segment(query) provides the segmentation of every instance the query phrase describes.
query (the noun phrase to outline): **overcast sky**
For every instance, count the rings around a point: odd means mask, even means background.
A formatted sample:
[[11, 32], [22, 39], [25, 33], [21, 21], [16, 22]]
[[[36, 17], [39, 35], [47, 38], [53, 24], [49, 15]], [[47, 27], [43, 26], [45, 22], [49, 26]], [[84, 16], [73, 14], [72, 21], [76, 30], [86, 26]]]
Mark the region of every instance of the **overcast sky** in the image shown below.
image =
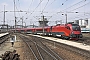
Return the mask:
[[[66, 18], [65, 14], [67, 14], [67, 17], [68, 21], [75, 21], [73, 20], [83, 19], [90, 18], [90, 0], [15, 0], [15, 11], [25, 11], [23, 12], [15, 12], [17, 18], [17, 22], [19, 22], [16, 24], [20, 25], [21, 23], [21, 19], [19, 19], [23, 17], [23, 19], [27, 26], [28, 25], [33, 24], [38, 25], [38, 23], [40, 16], [44, 15], [45, 17], [46, 18], [47, 18], [49, 22], [48, 24], [51, 25], [55, 25], [55, 21], [58, 21], [62, 20], [63, 23], [65, 23]], [[14, 0], [0, 0], [0, 24], [3, 24], [4, 14], [4, 4], [5, 6], [5, 11], [9, 11], [5, 13], [5, 21], [6, 21], [5, 23], [10, 25], [14, 25], [14, 12], [10, 12], [10, 11], [14, 11]], [[79, 13], [74, 13], [77, 12]], [[57, 22], [59, 23], [61, 22]]]

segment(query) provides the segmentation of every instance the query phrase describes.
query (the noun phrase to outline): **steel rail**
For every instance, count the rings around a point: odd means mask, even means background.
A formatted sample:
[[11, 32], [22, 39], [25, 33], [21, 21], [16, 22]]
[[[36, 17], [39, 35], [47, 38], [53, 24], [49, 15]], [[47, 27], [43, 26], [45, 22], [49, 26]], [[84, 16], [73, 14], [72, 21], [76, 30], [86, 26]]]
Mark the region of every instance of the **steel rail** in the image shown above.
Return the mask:
[[29, 48], [32, 52], [36, 59], [37, 60], [38, 60], [38, 59], [35, 54], [33, 50], [27, 42], [25, 43], [27, 44]]
[[[37, 60], [39, 60], [35, 53], [33, 49], [27, 41], [24, 42], [28, 45], [29, 48], [32, 52], [36, 59]], [[38, 52], [41, 59], [41, 60], [45, 60], [44, 59], [41, 55], [38, 48], [37, 47], [36, 43], [32, 41], [34, 45], [35, 45]], [[29, 40], [28, 37], [27, 39]], [[23, 36], [23, 38], [24, 38], [24, 37]]]
[[37, 44], [38, 46], [39, 47], [48, 54], [53, 58], [56, 60], [59, 60], [55, 57], [50, 53], [44, 49], [44, 48]]
[[[59, 60], [54, 56], [45, 49], [38, 44], [40, 43], [36, 43], [38, 42], [33, 40], [33, 43], [34, 41], [37, 45], [39, 47], [48, 54], [53, 58], [56, 60]], [[43, 43], [44, 47], [47, 47], [44, 45]]]
[[38, 49], [38, 52], [42, 60], [44, 60], [44, 58], [42, 57], [40, 52], [36, 44], [36, 48]]
[[42, 60], [44, 60], [44, 58], [42, 57], [40, 52], [36, 44], [37, 43], [31, 40], [29, 41], [32, 41], [35, 45], [37, 50]]
[[52, 50], [42, 42], [47, 48], [51, 51], [61, 60], [63, 60], [61, 57]]
[[[30, 46], [27, 42], [28, 41], [23, 40], [27, 45], [32, 52], [36, 60], [38, 60], [38, 59], [35, 54], [31, 47]], [[18, 36], [23, 39], [25, 37]]]
[[38, 52], [42, 60], [44, 60], [44, 58], [42, 57], [40, 52], [37, 46], [36, 42], [35, 42], [31, 40], [35, 45]]
[[[58, 57], [60, 60], [64, 60], [58, 55], [43, 43], [43, 42], [39, 40], [44, 47], [46, 47], [46, 49], [49, 49], [51, 53], [52, 52], [53, 54], [50, 54], [56, 57]], [[36, 43], [39, 44], [39, 46], [41, 46], [40, 43]], [[45, 49], [45, 48], [44, 48]], [[54, 54], [54, 55], [53, 55]]]
[[[44, 58], [42, 56], [39, 48], [41, 48], [43, 51], [46, 52], [49, 56], [51, 56], [51, 57], [56, 60], [60, 59], [60, 60], [64, 60], [60, 57], [58, 55], [43, 43], [40, 41], [40, 42], [37, 42], [38, 40], [37, 41], [32, 37], [32, 40], [29, 39], [29, 37], [25, 37], [25, 36], [23, 36], [23, 39], [24, 37], [30, 41], [33, 42], [36, 47], [36, 48], [42, 60], [44, 60]], [[32, 50], [35, 56], [35, 53], [32, 48]], [[29, 43], [27, 43], [28, 45], [31, 48], [31, 46], [29, 45]], [[40, 45], [40, 44], [42, 44]], [[40, 47], [38, 48], [38, 47]], [[50, 53], [51, 52], [51, 53]], [[38, 58], [37, 59], [38, 59]]]

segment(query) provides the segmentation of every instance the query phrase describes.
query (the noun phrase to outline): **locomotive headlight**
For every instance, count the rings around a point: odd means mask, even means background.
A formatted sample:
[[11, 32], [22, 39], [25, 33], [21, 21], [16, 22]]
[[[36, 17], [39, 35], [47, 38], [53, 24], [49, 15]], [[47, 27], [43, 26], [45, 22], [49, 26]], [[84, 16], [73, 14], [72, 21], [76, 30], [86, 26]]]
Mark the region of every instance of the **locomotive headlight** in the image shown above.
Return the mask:
[[73, 30], [71, 33], [72, 34], [74, 34]]
[[70, 37], [73, 37], [74, 36], [74, 32], [72, 31], [70, 35]]

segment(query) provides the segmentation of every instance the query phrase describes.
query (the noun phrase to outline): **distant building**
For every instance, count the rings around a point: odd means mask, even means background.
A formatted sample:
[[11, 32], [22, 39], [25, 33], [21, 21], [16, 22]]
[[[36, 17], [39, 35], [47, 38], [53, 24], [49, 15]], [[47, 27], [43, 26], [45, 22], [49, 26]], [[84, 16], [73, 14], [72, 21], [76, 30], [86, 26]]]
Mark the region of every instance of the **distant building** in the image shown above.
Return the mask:
[[81, 27], [82, 32], [90, 32], [90, 19], [82, 19], [78, 20], [75, 20], [74, 23], [79, 24]]

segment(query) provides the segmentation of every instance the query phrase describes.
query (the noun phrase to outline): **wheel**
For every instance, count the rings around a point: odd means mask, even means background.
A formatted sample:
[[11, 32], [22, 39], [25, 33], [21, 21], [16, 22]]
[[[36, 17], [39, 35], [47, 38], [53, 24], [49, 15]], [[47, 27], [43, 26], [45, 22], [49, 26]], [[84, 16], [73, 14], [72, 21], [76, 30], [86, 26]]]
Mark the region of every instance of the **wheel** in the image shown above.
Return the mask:
[[64, 37], [65, 36], [61, 35], [61, 39], [64, 39]]
[[53, 37], [56, 37], [55, 33], [54, 35], [53, 33]]
[[68, 37], [67, 37], [63, 37], [67, 40], [71, 39]]

